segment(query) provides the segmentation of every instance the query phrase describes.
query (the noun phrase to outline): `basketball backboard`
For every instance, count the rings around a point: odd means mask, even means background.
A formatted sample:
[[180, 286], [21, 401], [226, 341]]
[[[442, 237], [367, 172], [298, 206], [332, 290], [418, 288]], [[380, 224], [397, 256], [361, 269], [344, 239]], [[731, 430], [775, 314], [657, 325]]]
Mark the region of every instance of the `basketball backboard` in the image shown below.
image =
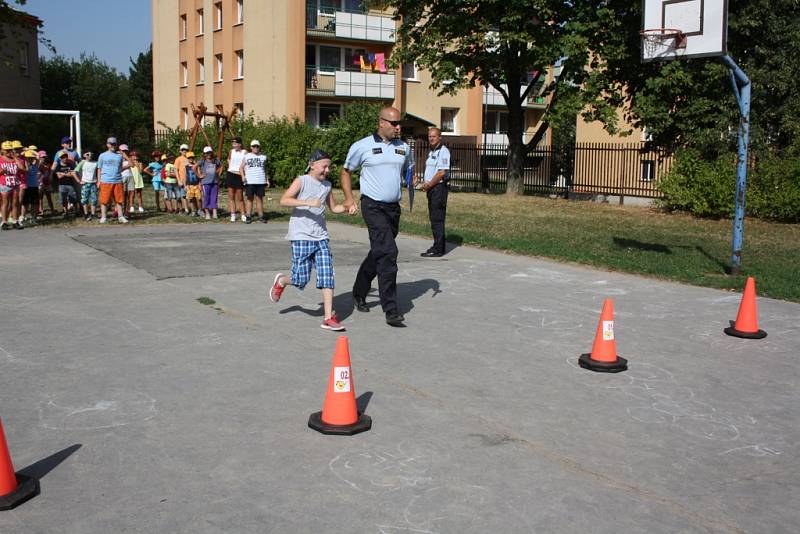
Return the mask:
[[642, 61], [667, 60], [682, 58], [725, 55], [726, 51], [727, 31], [727, 0], [643, 0], [642, 35]]

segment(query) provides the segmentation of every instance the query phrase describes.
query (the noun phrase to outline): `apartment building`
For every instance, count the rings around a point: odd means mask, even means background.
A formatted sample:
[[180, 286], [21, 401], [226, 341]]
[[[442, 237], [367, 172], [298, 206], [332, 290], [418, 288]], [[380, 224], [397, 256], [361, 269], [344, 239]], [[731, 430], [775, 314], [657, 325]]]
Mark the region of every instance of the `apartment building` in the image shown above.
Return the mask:
[[[342, 112], [342, 106], [348, 102], [365, 99], [393, 106], [404, 112], [403, 132], [409, 136], [424, 136], [430, 126], [440, 127], [444, 134], [479, 142], [506, 143], [507, 116], [501, 95], [492, 89], [478, 86], [450, 95], [437, 96], [430, 88], [430, 75], [411, 64], [393, 70], [387, 66], [395, 41], [396, 23], [386, 11], [365, 8], [363, 0], [152, 0], [155, 126], [190, 127], [193, 122], [190, 106], [204, 103], [207, 108], [229, 111], [233, 108], [264, 118], [271, 116], [296, 116], [312, 125], [323, 127]], [[535, 92], [527, 101], [526, 124], [530, 136], [534, 132], [546, 104]]]

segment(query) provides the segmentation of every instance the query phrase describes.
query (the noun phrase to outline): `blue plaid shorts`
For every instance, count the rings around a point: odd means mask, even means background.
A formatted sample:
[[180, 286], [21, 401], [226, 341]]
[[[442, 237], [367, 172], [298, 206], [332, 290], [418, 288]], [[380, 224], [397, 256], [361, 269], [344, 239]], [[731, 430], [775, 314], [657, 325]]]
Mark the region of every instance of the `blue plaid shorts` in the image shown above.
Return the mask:
[[333, 259], [329, 247], [329, 239], [319, 241], [299, 240], [291, 241], [292, 253], [291, 284], [299, 289], [303, 289], [309, 281], [311, 276], [311, 269], [315, 267], [317, 278], [317, 289], [334, 288], [334, 276]]

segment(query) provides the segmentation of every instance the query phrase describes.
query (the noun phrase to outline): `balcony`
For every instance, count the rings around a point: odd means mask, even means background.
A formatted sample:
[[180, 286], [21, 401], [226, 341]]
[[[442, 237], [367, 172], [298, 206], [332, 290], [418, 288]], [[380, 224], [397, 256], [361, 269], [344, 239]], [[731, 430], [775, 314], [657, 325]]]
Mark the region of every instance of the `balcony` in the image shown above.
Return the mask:
[[[483, 102], [484, 105], [493, 106], [506, 106], [506, 102], [501, 93], [491, 86], [484, 87]], [[547, 104], [545, 97], [539, 96], [541, 84], [536, 84], [540, 87], [534, 87], [531, 93], [526, 100], [524, 106], [533, 109], [545, 109]], [[520, 86], [520, 95], [526, 90], [527, 85]], [[502, 85], [503, 89], [507, 91], [507, 86]]]
[[319, 66], [307, 66], [305, 80], [306, 96], [327, 96], [382, 99], [392, 101], [395, 97], [395, 73], [362, 72], [358, 70], [335, 69]]
[[308, 36], [326, 38], [331, 38], [388, 43], [395, 43], [395, 21], [389, 16], [359, 12], [343, 11], [325, 7], [317, 8], [316, 2], [307, 3], [306, 14], [306, 27]]

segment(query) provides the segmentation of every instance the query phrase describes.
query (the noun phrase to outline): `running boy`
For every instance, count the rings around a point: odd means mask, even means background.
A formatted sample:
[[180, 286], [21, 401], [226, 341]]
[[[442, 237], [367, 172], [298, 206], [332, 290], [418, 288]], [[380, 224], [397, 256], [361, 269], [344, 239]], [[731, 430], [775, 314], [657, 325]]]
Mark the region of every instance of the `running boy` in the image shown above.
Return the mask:
[[333, 260], [329, 247], [329, 239], [325, 217], [326, 206], [334, 213], [342, 213], [346, 210], [342, 204], [335, 204], [331, 192], [331, 182], [326, 179], [331, 165], [331, 157], [322, 150], [315, 150], [309, 159], [309, 165], [306, 170], [307, 174], [297, 177], [279, 200], [282, 206], [293, 207], [286, 239], [291, 241], [292, 253], [291, 279], [280, 272], [276, 275], [268, 296], [272, 302], [278, 302], [286, 286], [291, 285], [303, 290], [310, 279], [311, 268], [315, 267], [317, 279], [317, 288], [321, 290], [323, 299], [324, 319], [320, 328], [336, 331], [344, 330], [332, 309], [334, 284]]

